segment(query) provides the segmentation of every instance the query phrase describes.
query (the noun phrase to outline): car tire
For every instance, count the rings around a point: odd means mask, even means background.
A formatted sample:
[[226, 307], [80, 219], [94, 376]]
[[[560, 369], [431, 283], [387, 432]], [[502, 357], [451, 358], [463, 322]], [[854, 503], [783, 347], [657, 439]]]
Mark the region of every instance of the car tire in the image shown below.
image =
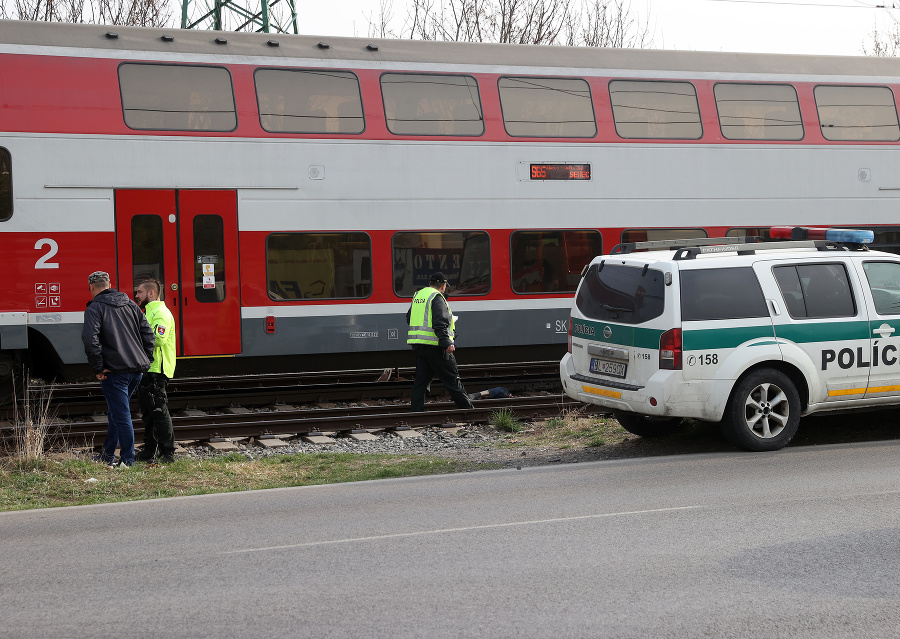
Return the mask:
[[721, 426], [722, 435], [734, 445], [744, 450], [756, 452], [778, 450], [788, 444], [797, 432], [801, 408], [799, 394], [794, 384], [787, 375], [774, 369], [760, 369], [751, 372], [739, 380], [731, 394]]
[[681, 423], [682, 419], [677, 417], [671, 418], [656, 418], [625, 411], [614, 411], [613, 415], [624, 429], [633, 434], [643, 437], [650, 438], [663, 436], [669, 434]]

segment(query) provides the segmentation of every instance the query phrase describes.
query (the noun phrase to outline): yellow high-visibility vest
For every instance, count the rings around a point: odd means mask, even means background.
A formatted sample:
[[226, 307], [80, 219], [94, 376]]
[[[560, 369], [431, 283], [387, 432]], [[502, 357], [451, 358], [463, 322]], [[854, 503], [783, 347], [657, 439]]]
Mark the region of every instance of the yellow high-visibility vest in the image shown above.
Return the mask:
[[[415, 295], [412, 301], [410, 316], [410, 322], [407, 344], [422, 344], [438, 346], [439, 340], [433, 328], [432, 317], [432, 302], [435, 296], [439, 295], [443, 296], [440, 292], [430, 286], [422, 289]], [[453, 316], [447, 303], [449, 314], [451, 318], [451, 325], [448, 331], [451, 342], [453, 338]]]

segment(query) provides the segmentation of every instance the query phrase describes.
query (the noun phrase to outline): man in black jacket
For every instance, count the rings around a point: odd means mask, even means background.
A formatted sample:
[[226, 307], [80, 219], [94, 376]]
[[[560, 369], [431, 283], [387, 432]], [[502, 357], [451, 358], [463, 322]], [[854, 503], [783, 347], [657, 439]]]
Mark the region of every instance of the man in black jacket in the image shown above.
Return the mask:
[[417, 412], [424, 411], [426, 392], [433, 378], [437, 376], [448, 390], [451, 398], [460, 409], [469, 409], [473, 407], [460, 378], [454, 353], [456, 349], [454, 341], [455, 321], [445, 296], [448, 283], [442, 272], [435, 272], [430, 279], [429, 286], [422, 289], [414, 296], [405, 318], [409, 327], [407, 343], [411, 345], [416, 355], [416, 376], [413, 386], [411, 400], [411, 410]]
[[[82, 338], [90, 367], [101, 384], [108, 407], [108, 433], [100, 458], [112, 467], [126, 467], [134, 464], [134, 433], [129, 401], [143, 374], [149, 368], [155, 342], [153, 332], [140, 308], [127, 295], [110, 287], [109, 274], [98, 270], [89, 276], [89, 287], [92, 297], [85, 310]], [[120, 461], [116, 464], [115, 453], [117, 445], [120, 450]]]

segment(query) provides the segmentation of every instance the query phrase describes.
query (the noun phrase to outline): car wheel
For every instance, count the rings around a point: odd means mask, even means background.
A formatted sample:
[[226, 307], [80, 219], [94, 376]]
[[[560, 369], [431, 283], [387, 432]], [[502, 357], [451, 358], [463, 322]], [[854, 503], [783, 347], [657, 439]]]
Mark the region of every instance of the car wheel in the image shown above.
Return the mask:
[[651, 417], [630, 412], [618, 411], [614, 411], [614, 416], [623, 428], [633, 434], [643, 437], [658, 437], [671, 433], [681, 422], [683, 418], [659, 418]]
[[778, 450], [787, 445], [796, 433], [799, 425], [800, 411], [800, 401], [798, 392], [794, 384], [786, 374], [773, 369], [760, 369], [750, 373], [740, 380], [732, 392], [721, 427], [722, 432], [726, 439], [741, 449], [757, 452]]

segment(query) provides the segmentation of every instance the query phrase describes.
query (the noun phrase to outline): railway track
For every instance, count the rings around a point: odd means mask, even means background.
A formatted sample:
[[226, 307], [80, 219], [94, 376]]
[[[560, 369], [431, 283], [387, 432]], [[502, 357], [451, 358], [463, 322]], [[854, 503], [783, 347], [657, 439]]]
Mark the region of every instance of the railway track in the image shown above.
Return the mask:
[[[361, 401], [379, 399], [395, 399], [408, 396], [415, 373], [414, 367], [375, 369], [193, 378], [175, 378], [169, 383], [168, 395], [170, 412], [188, 409], [213, 409], [231, 406], [252, 407], [281, 404], [342, 401]], [[514, 392], [542, 390], [559, 390], [558, 361], [461, 365], [460, 374], [468, 393], [503, 385]], [[52, 413], [63, 420], [104, 413], [107, 407], [98, 382], [86, 383], [38, 385], [30, 388], [30, 397], [34, 399], [50, 395]], [[0, 418], [9, 421], [11, 414], [7, 411]]]
[[[424, 413], [410, 413], [406, 403], [375, 403], [371, 400], [399, 400], [409, 393], [414, 369], [397, 369], [183, 379], [173, 380], [169, 401], [177, 441], [210, 441], [250, 438], [298, 437], [326, 434], [339, 436], [367, 432], [408, 430], [415, 428], [486, 422], [496, 410], [505, 409], [520, 419], [544, 418], [585, 406], [559, 393], [558, 362], [525, 363], [463, 366], [459, 369], [469, 392], [500, 386], [507, 387], [516, 394], [511, 398], [475, 401], [475, 408], [461, 411], [452, 402], [432, 401]], [[97, 384], [70, 384], [35, 388], [34, 393], [50, 393], [59, 418], [50, 431], [52, 435], [75, 445], [93, 446], [102, 442], [106, 435], [105, 404]], [[11, 436], [11, 424], [0, 424], [0, 439]], [[143, 429], [139, 416], [135, 415], [135, 430], [139, 442]], [[349, 405], [333, 405], [335, 401], [353, 402]]]

